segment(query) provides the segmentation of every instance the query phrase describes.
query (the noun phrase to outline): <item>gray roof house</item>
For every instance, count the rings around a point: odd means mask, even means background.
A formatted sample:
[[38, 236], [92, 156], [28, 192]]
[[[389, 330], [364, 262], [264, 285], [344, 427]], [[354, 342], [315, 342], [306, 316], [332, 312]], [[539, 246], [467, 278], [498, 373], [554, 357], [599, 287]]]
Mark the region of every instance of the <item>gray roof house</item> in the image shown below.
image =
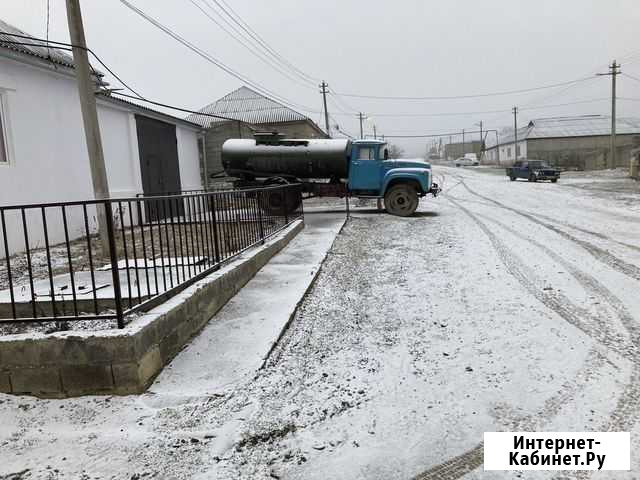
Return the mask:
[[[232, 138], [252, 138], [255, 132], [279, 132], [290, 138], [327, 138], [325, 132], [308, 117], [277, 101], [267, 97], [246, 86], [242, 86], [212, 103], [200, 109], [198, 113], [187, 116], [186, 120], [200, 125], [206, 129], [204, 154], [202, 156], [205, 160], [201, 165], [203, 177], [211, 181], [212, 177], [220, 177], [223, 173], [221, 157], [221, 147], [225, 140]], [[225, 118], [216, 118], [208, 115], [218, 115]]]
[[[611, 117], [603, 115], [584, 115], [544, 118], [531, 120], [527, 125], [518, 129], [517, 140], [517, 159], [540, 159], [561, 167], [583, 169], [595, 169], [608, 167], [607, 158], [610, 149]], [[616, 154], [618, 166], [627, 166], [629, 152], [633, 147], [633, 137], [640, 135], [640, 118], [624, 117], [616, 120]], [[515, 137], [513, 133], [500, 139], [499, 144], [487, 146], [487, 161], [509, 164], [516, 159]]]

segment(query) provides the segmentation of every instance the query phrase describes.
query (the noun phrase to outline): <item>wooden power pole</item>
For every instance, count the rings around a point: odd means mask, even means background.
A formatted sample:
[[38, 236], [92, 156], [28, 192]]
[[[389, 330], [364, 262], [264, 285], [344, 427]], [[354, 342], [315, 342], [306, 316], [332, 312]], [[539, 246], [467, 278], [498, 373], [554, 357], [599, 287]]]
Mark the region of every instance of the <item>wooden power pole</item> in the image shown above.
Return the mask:
[[[73, 53], [79, 96], [89, 160], [95, 200], [109, 199], [109, 190], [100, 133], [95, 96], [95, 84], [91, 78], [84, 31], [79, 0], [66, 0], [67, 16], [71, 42], [73, 46]], [[109, 249], [106, 215], [104, 208], [97, 207], [98, 226], [103, 255], [108, 257]]]
[[607, 75], [611, 76], [612, 82], [612, 95], [611, 99], [612, 103], [611, 110], [611, 123], [610, 146], [610, 152], [607, 166], [610, 168], [615, 168], [617, 163], [616, 158], [616, 76], [621, 73], [620, 69], [621, 65], [617, 63], [614, 59], [612, 63], [609, 67], [609, 73], [599, 73], [596, 75]]
[[361, 111], [359, 114], [360, 133], [360, 139], [362, 139], [364, 138], [363, 127], [364, 115]]
[[324, 81], [323, 81], [320, 86], [321, 88], [321, 92], [323, 95], [324, 114], [325, 118], [325, 123], [327, 136], [331, 137], [329, 123], [329, 118], [328, 114], [327, 105], [326, 95], [328, 91], [328, 84]]
[[516, 106], [514, 106], [512, 110], [514, 117], [514, 157], [517, 162], [518, 156], [518, 138], [517, 133], [518, 135], [517, 128], [517, 116], [518, 110]]

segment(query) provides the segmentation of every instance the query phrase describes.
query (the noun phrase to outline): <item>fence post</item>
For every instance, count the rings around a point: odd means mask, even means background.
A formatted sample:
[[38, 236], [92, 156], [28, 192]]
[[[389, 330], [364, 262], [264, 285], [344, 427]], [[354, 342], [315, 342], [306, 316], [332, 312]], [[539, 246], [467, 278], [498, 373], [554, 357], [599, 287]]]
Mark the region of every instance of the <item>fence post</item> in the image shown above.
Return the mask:
[[216, 263], [220, 263], [220, 250], [218, 230], [217, 221], [217, 204], [215, 201], [215, 194], [210, 194], [209, 196], [210, 206], [213, 222], [214, 246], [214, 251]]
[[289, 222], [288, 219], [288, 203], [287, 198], [288, 200], [288, 187], [289, 186], [285, 185], [282, 187], [283, 191], [283, 197], [285, 224], [286, 226]]
[[120, 329], [124, 328], [124, 321], [120, 281], [116, 248], [112, 206], [110, 200], [105, 200], [104, 205], [106, 216], [107, 230], [109, 247], [113, 286], [116, 311], [117, 324]]
[[258, 203], [259, 226], [260, 230], [260, 236], [262, 244], [264, 244], [265, 240], [263, 222], [262, 208], [261, 205], [263, 204], [264, 200], [260, 201], [261, 194], [264, 193], [264, 190], [258, 190], [257, 189], [256, 194], [258, 200], [257, 205]]

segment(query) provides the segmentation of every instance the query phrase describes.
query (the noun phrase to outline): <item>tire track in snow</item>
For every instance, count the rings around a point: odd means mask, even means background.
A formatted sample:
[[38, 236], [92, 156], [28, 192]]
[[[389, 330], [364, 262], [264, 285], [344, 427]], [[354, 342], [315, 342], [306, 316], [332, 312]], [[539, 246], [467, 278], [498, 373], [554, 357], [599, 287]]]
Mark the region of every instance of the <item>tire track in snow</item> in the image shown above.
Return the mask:
[[[640, 346], [640, 326], [619, 298], [605, 286], [593, 277], [581, 271], [546, 246], [518, 232], [496, 220], [488, 219], [515, 236], [529, 242], [542, 250], [556, 262], [561, 265], [574, 276], [583, 287], [593, 295], [605, 300], [607, 304], [611, 306], [622, 324], [629, 334], [631, 342], [636, 352]], [[609, 431], [628, 431], [636, 423], [640, 406], [640, 365], [637, 361], [633, 363], [630, 381], [625, 387], [611, 415], [610, 421], [602, 427]]]
[[[513, 254], [475, 215], [455, 201], [447, 199], [463, 211], [474, 221], [488, 237], [508, 271], [540, 301], [560, 315], [566, 321], [582, 330], [588, 326], [580, 322], [579, 314], [586, 314], [602, 328], [606, 328], [605, 324], [596, 317], [577, 307], [572, 310], [563, 307], [570, 304], [568, 299], [558, 302], [557, 296], [548, 294], [537, 287], [530, 279], [535, 278], [535, 274], [521, 262], [515, 262]], [[517, 430], [531, 428], [540, 423], [540, 417], [548, 420], [556, 416], [567, 402], [574, 398], [577, 391], [587, 384], [597, 369], [605, 363], [605, 357], [595, 350], [591, 349], [588, 356], [592, 360], [578, 376], [580, 381], [565, 382], [560, 390], [546, 401], [543, 407], [537, 414], [537, 418], [533, 416], [528, 416], [517, 420]], [[483, 464], [483, 442], [468, 451], [428, 470], [416, 476], [413, 480], [453, 480], [458, 479], [478, 468]], [[588, 280], [587, 289], [604, 293], [608, 292], [604, 286], [597, 288], [596, 280], [576, 270], [581, 280]], [[626, 313], [624, 306], [618, 300], [618, 306]], [[607, 334], [605, 340], [612, 341], [611, 334]]]
[[[615, 270], [628, 276], [636, 280], [640, 281], [640, 268], [617, 257], [605, 250], [585, 240], [577, 238], [569, 233], [539, 219], [539, 215], [534, 215], [504, 204], [491, 198], [478, 193], [473, 190], [462, 180], [462, 184], [469, 193], [492, 203], [502, 208], [524, 217], [531, 221], [552, 231], [572, 242], [577, 244], [583, 248], [596, 259]], [[601, 235], [594, 232], [589, 232], [583, 229], [577, 229], [598, 236]], [[621, 242], [622, 245], [629, 246]], [[551, 221], [557, 222], [556, 219]]]
[[458, 202], [449, 198], [447, 199], [468, 215], [488, 237], [502, 262], [506, 267], [509, 273], [516, 278], [523, 287], [535, 298], [570, 324], [574, 326], [598, 343], [609, 349], [634, 362], [638, 361], [635, 357], [637, 349], [628, 342], [623, 342], [623, 348], [620, 348], [621, 338], [610, 330], [608, 323], [581, 307], [575, 305], [564, 295], [558, 292], [550, 293], [539, 288], [538, 284], [541, 283], [534, 271], [519, 260], [516, 260], [516, 255], [474, 214]]

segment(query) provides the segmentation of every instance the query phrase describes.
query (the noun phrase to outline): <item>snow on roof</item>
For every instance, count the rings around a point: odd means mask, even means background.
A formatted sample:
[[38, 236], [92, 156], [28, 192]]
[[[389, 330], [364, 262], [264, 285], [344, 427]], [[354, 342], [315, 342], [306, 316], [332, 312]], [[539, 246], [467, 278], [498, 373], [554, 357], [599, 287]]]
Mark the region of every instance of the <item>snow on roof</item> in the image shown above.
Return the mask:
[[[51, 62], [55, 64], [71, 68], [75, 68], [73, 57], [62, 50], [51, 46], [47, 47], [47, 43], [34, 38], [29, 34], [11, 25], [0, 19], [0, 48], [9, 50], [34, 57]], [[103, 76], [102, 72], [94, 70], [97, 76]], [[8, 42], [19, 42], [17, 43], [6, 43]], [[30, 38], [21, 38], [26, 36]]]
[[[555, 117], [536, 119], [530, 121], [528, 125], [518, 129], [518, 140], [551, 138], [597, 136], [607, 135], [611, 135], [611, 117], [603, 115], [583, 115], [585, 116], [562, 117]], [[640, 118], [628, 117], [624, 117], [616, 119], [616, 133], [621, 135], [626, 134], [640, 134]], [[512, 133], [499, 140], [502, 145], [514, 142], [514, 137]]]
[[[266, 124], [310, 120], [305, 116], [278, 102], [264, 96], [245, 86], [243, 86], [198, 111], [202, 113], [219, 115], [229, 118], [253, 124]], [[222, 122], [226, 120], [197, 114], [192, 114], [185, 118], [191, 122], [197, 123], [202, 126], [206, 127], [213, 123]]]

